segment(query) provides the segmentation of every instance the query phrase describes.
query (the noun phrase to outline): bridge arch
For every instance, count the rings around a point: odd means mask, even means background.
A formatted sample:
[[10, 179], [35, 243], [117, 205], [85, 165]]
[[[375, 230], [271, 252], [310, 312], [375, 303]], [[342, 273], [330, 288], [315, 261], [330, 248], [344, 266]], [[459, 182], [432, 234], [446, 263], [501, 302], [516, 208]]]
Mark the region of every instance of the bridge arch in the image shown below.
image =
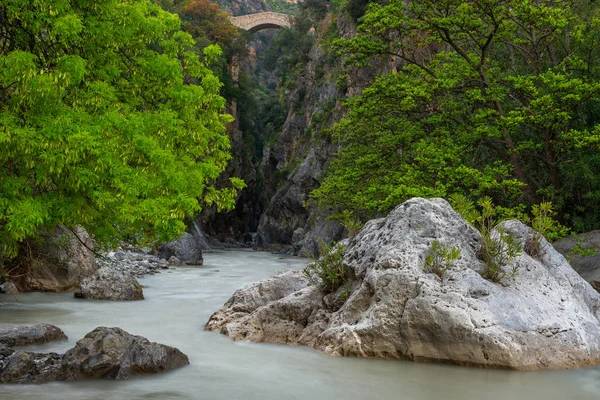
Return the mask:
[[240, 28], [249, 31], [251, 34], [261, 30], [271, 28], [276, 28], [278, 29], [284, 27], [288, 28], [291, 27], [291, 16], [287, 14], [272, 12], [260, 12], [262, 13], [251, 14], [233, 17], [230, 17], [231, 23]]

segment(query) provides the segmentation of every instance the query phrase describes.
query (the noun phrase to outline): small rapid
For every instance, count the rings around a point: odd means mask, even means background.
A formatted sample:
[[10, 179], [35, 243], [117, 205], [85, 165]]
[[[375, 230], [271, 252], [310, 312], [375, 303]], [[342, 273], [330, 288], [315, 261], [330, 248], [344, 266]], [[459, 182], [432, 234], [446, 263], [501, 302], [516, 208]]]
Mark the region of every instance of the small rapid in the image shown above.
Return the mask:
[[47, 323], [57, 325], [68, 335], [69, 341], [29, 347], [28, 350], [63, 352], [90, 331], [99, 326], [117, 326], [133, 334], [144, 336], [150, 340], [176, 347], [189, 356], [191, 365], [171, 372], [123, 381], [92, 380], [77, 382], [60, 382], [41, 385], [0, 385], [0, 400], [37, 399], [59, 400], [188, 399], [241, 399], [248, 400], [289, 399], [387, 399], [408, 400], [469, 399], [502, 400], [513, 399], [542, 400], [597, 400], [600, 395], [600, 367], [573, 371], [531, 371], [525, 372], [478, 369], [403, 361], [331, 357], [305, 347], [234, 342], [222, 335], [203, 331], [203, 326], [213, 312], [220, 308], [236, 289], [288, 269], [301, 269], [308, 260], [242, 250], [204, 253], [205, 264], [200, 267], [180, 267], [141, 279], [146, 300], [134, 302], [112, 302], [75, 299], [72, 293], [29, 293], [16, 295], [0, 295], [0, 325]]

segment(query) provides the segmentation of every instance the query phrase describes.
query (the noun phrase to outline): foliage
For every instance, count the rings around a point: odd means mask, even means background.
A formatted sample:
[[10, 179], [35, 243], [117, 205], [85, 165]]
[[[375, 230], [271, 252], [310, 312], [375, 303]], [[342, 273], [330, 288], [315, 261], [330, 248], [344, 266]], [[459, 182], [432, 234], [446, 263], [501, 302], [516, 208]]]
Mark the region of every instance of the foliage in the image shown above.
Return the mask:
[[218, 4], [208, 0], [189, 0], [182, 9], [182, 14], [186, 29], [193, 37], [204, 36], [208, 37], [212, 41], [221, 44], [231, 42], [235, 40], [240, 36], [237, 27], [230, 22], [228, 13], [220, 8]]
[[538, 205], [533, 205], [532, 210], [533, 217], [531, 221], [531, 225], [535, 232], [527, 241], [524, 248], [525, 252], [533, 257], [539, 258], [540, 252], [540, 246], [542, 237], [546, 238], [550, 242], [558, 240], [568, 235], [571, 230], [556, 221], [553, 217], [554, 212], [552, 209], [552, 204], [548, 202], [545, 202]]
[[452, 267], [455, 261], [459, 259], [461, 254], [461, 249], [454, 247], [442, 245], [439, 241], [436, 240], [432, 242], [430, 250], [425, 260], [424, 269], [427, 272], [431, 272], [441, 277], [445, 271]]
[[363, 223], [354, 217], [352, 213], [345, 209], [341, 214], [342, 215], [335, 216], [340, 222], [344, 228], [348, 231], [348, 237], [352, 239], [356, 237], [363, 225]]
[[356, 22], [366, 13], [367, 7], [371, 0], [332, 0], [332, 9], [337, 13], [341, 13], [345, 12]]
[[266, 55], [265, 66], [267, 69], [272, 71], [279, 67], [279, 75], [281, 79], [281, 86], [290, 89], [295, 87], [297, 77], [304, 69], [309, 60], [308, 55], [310, 50], [314, 44], [314, 38], [310, 35], [306, 35], [312, 24], [311, 20], [305, 17], [300, 16], [291, 28], [282, 28], [272, 40]]
[[478, 218], [479, 222], [479, 227], [482, 237], [481, 246], [477, 254], [485, 265], [485, 269], [481, 272], [481, 276], [494, 282], [500, 282], [505, 276], [515, 277], [518, 273], [519, 265], [515, 264], [509, 274], [503, 268], [522, 252], [522, 245], [513, 237], [512, 233], [507, 233], [503, 227], [497, 225], [499, 221], [495, 218], [497, 213], [489, 197], [480, 200], [479, 204], [481, 208], [481, 212]]
[[[265, 9], [271, 11], [279, 12], [293, 15], [297, 13], [298, 9], [298, 2], [289, 1], [285, 0], [263, 0], [266, 6]], [[225, 0], [220, 1], [225, 3]]]
[[576, 245], [572, 248], [570, 253], [567, 257], [567, 258], [570, 263], [573, 256], [577, 255], [581, 257], [593, 256], [597, 254], [597, 250], [592, 248], [584, 248], [583, 246], [584, 238], [582, 237], [578, 237], [576, 238], [577, 240]]
[[544, 237], [550, 242], [553, 242], [569, 235], [570, 231], [569, 229], [561, 224], [552, 217], [556, 214], [555, 213], [552, 208], [552, 203], [548, 202], [544, 202], [532, 206], [532, 213], [533, 217], [531, 223], [533, 229]]
[[337, 41], [341, 54], [350, 54], [349, 67], [371, 66], [373, 60], [390, 63], [391, 72], [380, 77], [358, 97], [347, 101], [348, 115], [335, 127], [333, 137], [341, 148], [331, 165], [322, 186], [311, 194], [320, 205], [334, 213], [347, 209], [364, 220], [386, 213], [394, 206], [413, 196], [444, 197], [459, 193], [471, 198], [492, 197], [495, 203], [518, 212], [549, 200], [556, 207], [558, 219], [577, 230], [594, 228], [600, 224], [600, 211], [596, 206], [600, 193], [600, 178], [593, 171], [600, 167], [598, 111], [600, 59], [595, 50], [600, 39], [599, 3], [581, 1], [541, 2], [530, 0], [443, 0], [391, 0], [381, 4], [371, 2], [354, 39]]
[[304, 13], [310, 13], [316, 20], [321, 19], [325, 16], [328, 11], [329, 7], [327, 2], [320, 0], [303, 0], [300, 4], [300, 10]]
[[478, 201], [479, 211], [474, 203], [461, 194], [454, 194], [450, 200], [453, 208], [471, 224], [477, 227], [480, 232], [482, 237], [481, 246], [477, 255], [485, 264], [485, 269], [481, 271], [481, 276], [494, 282], [500, 282], [502, 278], [508, 276], [515, 277], [518, 273], [519, 265], [516, 263], [510, 273], [506, 273], [503, 268], [519, 255], [523, 249], [519, 242], [515, 240], [512, 234], [505, 231], [503, 227], [498, 226], [498, 222], [511, 216], [511, 210], [507, 210], [493, 205], [490, 197], [484, 197]]
[[345, 269], [343, 264], [344, 246], [338, 243], [332, 246], [329, 246], [320, 240], [319, 247], [320, 258], [315, 257], [312, 263], [305, 267], [304, 273], [312, 283], [319, 283], [324, 291], [327, 293], [333, 292], [342, 286], [346, 288], [344, 292], [348, 293], [348, 283], [345, 277]]
[[219, 48], [206, 46], [201, 59], [191, 51], [195, 44], [190, 35], [181, 31], [178, 17], [145, 0], [4, 0], [0, 6], [0, 231], [0, 259], [15, 257], [19, 243], [41, 231], [58, 225], [83, 226], [101, 243], [114, 242], [126, 236], [166, 241], [184, 230], [183, 219], [199, 211], [203, 203], [230, 208], [235, 191], [243, 186], [243, 182], [234, 179], [230, 189], [217, 190], [211, 185], [227, 165], [229, 144], [224, 125], [232, 117], [221, 114], [225, 100], [218, 95], [221, 84], [208, 67], [208, 63], [219, 55]]

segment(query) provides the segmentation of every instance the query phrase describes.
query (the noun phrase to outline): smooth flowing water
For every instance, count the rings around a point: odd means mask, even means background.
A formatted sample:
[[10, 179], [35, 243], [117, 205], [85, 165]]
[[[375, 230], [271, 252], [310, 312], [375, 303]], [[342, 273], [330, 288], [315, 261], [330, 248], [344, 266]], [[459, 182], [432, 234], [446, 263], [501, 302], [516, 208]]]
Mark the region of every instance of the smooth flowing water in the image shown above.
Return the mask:
[[180, 268], [142, 279], [146, 300], [137, 302], [109, 302], [74, 299], [72, 293], [32, 293], [13, 296], [0, 294], [0, 324], [30, 324], [45, 322], [60, 326], [69, 337], [69, 341], [33, 347], [37, 350], [61, 352], [73, 346], [75, 342], [97, 326], [116, 326], [154, 341], [177, 347], [190, 357], [191, 365], [171, 372], [122, 381], [93, 380], [78, 382], [61, 382], [42, 385], [0, 385], [0, 400], [35, 399], [92, 399], [96, 400], [153, 399], [315, 399], [403, 399], [425, 400], [434, 399], [480, 399], [499, 400], [520, 399], [537, 400], [567, 399], [596, 400], [600, 398], [600, 368], [571, 371], [521, 372], [465, 368], [453, 366], [416, 363], [405, 361], [346, 358], [328, 356], [304, 347], [233, 342], [220, 334], [202, 331], [205, 322], [238, 288], [290, 268], [301, 269], [308, 261], [296, 258], [283, 258], [265, 253], [246, 251], [230, 251], [205, 254], [205, 264], [201, 267]]

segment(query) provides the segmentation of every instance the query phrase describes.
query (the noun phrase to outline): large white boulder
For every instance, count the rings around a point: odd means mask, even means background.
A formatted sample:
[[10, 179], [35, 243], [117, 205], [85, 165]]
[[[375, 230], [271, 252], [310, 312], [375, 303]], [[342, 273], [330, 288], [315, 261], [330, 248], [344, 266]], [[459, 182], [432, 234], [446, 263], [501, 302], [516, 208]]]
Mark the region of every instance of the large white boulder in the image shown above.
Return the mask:
[[[414, 198], [400, 205], [385, 218], [368, 222], [344, 250], [344, 265], [351, 294], [345, 299], [342, 288], [331, 294], [322, 293], [319, 285], [311, 284], [297, 273], [287, 273], [240, 290], [207, 322], [206, 329], [224, 333], [236, 340], [304, 344], [335, 355], [408, 359], [418, 361], [446, 362], [464, 365], [518, 369], [576, 368], [597, 364], [600, 360], [600, 295], [571, 268], [562, 255], [541, 237], [533, 257], [523, 252], [504, 268], [508, 273], [518, 264], [518, 273], [515, 277], [506, 276], [498, 284], [485, 279], [479, 274], [486, 267], [477, 255], [481, 245], [481, 235], [443, 200]], [[434, 241], [461, 249], [461, 257], [440, 276], [424, 270], [425, 259]], [[503, 229], [529, 250], [537, 235], [534, 231], [517, 221], [503, 222]]]

